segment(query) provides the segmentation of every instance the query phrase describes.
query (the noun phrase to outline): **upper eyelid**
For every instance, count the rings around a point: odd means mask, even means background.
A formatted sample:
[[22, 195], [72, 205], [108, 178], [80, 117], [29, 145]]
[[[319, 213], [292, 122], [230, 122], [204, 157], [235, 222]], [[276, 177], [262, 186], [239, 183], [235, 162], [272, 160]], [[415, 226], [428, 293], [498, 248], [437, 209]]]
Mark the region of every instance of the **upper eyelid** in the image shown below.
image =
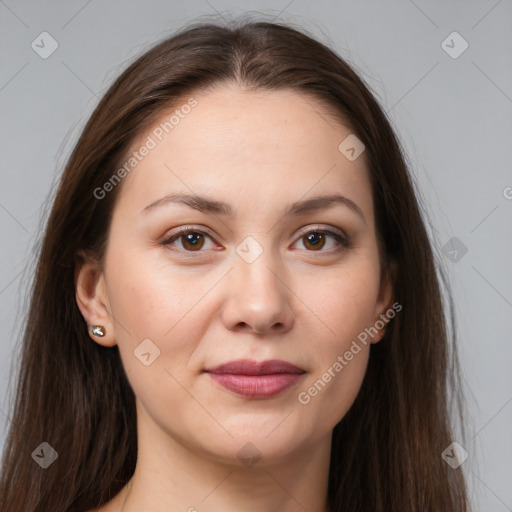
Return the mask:
[[330, 231], [343, 237], [348, 238], [347, 233], [343, 229], [328, 225], [324, 225], [317, 223], [318, 224], [307, 225], [300, 228], [297, 232], [300, 237], [309, 232], [320, 231]]

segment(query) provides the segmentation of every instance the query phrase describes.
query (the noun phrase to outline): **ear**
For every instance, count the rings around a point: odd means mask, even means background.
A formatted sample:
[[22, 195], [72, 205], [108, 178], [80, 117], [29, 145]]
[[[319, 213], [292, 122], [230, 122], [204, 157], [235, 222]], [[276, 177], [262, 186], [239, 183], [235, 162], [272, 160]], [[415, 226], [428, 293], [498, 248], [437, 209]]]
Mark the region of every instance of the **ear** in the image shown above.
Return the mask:
[[[398, 266], [395, 260], [389, 260], [388, 264], [382, 275], [379, 293], [376, 305], [375, 318], [374, 322], [381, 321], [387, 324], [389, 320], [385, 312], [392, 307], [394, 294], [394, 289], [398, 270]], [[379, 335], [375, 336], [371, 341], [371, 343], [376, 343], [381, 340], [384, 335], [385, 327], [379, 331]]]
[[87, 325], [102, 325], [105, 329], [105, 336], [101, 337], [95, 336], [89, 331], [90, 337], [99, 344], [108, 347], [116, 345], [113, 327], [113, 323], [103, 273], [99, 265], [82, 251], [77, 256], [75, 262], [75, 295], [77, 303]]

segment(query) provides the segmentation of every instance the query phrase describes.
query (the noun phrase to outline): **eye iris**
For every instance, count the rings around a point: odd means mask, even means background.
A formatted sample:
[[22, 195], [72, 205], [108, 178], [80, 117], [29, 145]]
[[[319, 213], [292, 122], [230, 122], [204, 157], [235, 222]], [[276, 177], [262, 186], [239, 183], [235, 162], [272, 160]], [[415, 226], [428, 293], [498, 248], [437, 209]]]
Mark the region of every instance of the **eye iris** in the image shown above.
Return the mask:
[[[202, 237], [203, 235], [199, 233], [193, 232], [190, 233], [182, 235], [182, 237], [185, 241], [182, 245], [187, 249], [191, 249], [189, 248], [196, 249], [201, 248], [204, 243], [204, 239], [199, 245], [198, 242], [197, 237]], [[191, 247], [187, 247], [188, 246], [186, 245], [190, 243], [193, 245]]]
[[[325, 235], [320, 233], [312, 233], [308, 235], [306, 235], [307, 244], [312, 243], [313, 245], [313, 249], [322, 249], [325, 243]], [[318, 239], [320, 238], [324, 243], [318, 244]]]

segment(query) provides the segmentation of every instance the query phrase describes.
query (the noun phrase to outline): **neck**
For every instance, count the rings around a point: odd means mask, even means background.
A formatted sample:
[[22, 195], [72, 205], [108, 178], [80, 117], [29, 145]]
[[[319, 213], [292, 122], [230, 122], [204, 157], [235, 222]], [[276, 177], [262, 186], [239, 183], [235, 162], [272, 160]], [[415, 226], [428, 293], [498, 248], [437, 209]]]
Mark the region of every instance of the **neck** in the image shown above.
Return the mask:
[[[112, 502], [113, 507], [106, 508], [104, 512], [134, 512], [142, 510], [160, 511], [181, 510], [189, 512], [212, 512], [216, 511], [231, 512], [302, 512], [307, 511], [328, 512], [327, 493], [331, 440], [330, 435], [306, 446], [299, 446], [289, 453], [271, 453], [270, 444], [266, 444], [265, 450], [268, 454], [258, 452], [254, 444], [245, 444], [245, 451], [237, 449], [231, 454], [213, 454], [191, 443], [185, 438], [179, 438], [164, 431], [155, 423], [148, 421], [138, 421], [138, 455], [136, 469], [130, 481]], [[245, 453], [249, 456], [242, 461], [240, 453]], [[235, 439], [232, 446], [239, 446]]]

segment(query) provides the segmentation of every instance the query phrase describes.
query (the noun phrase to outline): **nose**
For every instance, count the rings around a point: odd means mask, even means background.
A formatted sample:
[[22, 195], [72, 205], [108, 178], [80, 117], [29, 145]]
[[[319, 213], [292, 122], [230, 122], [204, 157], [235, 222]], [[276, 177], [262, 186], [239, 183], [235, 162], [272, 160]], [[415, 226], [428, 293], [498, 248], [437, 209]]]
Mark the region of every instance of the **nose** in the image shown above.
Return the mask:
[[294, 295], [288, 284], [284, 270], [269, 257], [265, 251], [254, 262], [248, 263], [241, 258], [235, 259], [234, 268], [228, 275], [227, 301], [222, 313], [222, 319], [225, 326], [230, 330], [251, 332], [259, 334], [284, 333], [293, 327], [294, 317], [290, 302]]

